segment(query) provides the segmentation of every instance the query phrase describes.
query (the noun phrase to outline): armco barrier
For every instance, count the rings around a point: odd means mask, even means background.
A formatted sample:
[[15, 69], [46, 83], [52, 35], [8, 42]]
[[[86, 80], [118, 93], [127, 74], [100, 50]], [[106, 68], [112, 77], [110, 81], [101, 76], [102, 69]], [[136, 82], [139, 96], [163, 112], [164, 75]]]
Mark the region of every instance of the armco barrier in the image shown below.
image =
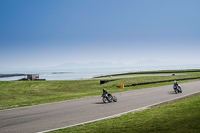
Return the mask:
[[174, 73], [180, 73], [195, 72], [200, 72], [200, 69], [190, 69], [182, 71], [178, 70], [174, 70], [164, 71], [160, 70], [152, 71], [143, 71], [139, 72], [141, 71], [135, 72], [131, 72], [114, 74], [104, 75], [98, 76], [94, 76], [94, 78], [101, 78], [111, 76], [119, 76], [124, 75], [139, 74], [159, 74]]
[[116, 80], [100, 80], [100, 84], [104, 84], [108, 82], [114, 81]]
[[[137, 83], [129, 85], [124, 85], [124, 87], [127, 87], [141, 85], [152, 84], [166, 82], [171, 82], [175, 80], [164, 80], [162, 81], [157, 81], [149, 82]], [[185, 80], [198, 79], [200, 79], [200, 77], [196, 77], [194, 78], [187, 78], [179, 79], [175, 79], [176, 81]], [[119, 87], [121, 86], [117, 86], [115, 87]]]

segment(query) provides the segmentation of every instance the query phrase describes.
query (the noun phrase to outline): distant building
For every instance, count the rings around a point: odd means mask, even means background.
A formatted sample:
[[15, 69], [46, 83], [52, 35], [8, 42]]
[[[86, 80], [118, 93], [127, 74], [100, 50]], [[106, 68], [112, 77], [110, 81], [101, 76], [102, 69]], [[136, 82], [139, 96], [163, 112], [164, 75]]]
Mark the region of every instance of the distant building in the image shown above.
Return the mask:
[[27, 74], [27, 79], [30, 80], [38, 80], [39, 78], [39, 74]]

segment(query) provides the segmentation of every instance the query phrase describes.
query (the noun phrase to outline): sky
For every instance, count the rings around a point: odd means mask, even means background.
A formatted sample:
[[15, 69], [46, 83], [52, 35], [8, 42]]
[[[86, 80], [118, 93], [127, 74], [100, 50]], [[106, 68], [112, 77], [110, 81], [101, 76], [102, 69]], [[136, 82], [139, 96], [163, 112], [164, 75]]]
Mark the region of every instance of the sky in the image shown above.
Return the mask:
[[194, 63], [200, 63], [200, 13], [200, 0], [111, 0], [0, 0], [0, 67], [23, 68], [35, 68], [57, 66], [66, 63], [82, 63], [97, 62], [101, 61], [115, 63], [132, 64], [144, 60], [155, 60], [165, 62], [173, 62], [189, 64]]

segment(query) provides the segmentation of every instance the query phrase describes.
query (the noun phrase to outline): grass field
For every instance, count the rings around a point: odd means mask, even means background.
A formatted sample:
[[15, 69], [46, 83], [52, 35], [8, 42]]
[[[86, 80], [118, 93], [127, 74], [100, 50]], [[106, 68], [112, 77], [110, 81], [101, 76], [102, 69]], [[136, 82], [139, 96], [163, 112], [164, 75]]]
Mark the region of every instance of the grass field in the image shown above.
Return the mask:
[[[100, 80], [98, 79], [86, 80], [64, 81], [0, 81], [0, 109], [6, 109], [19, 107], [35, 105], [45, 103], [49, 103], [54, 102], [74, 99], [86, 97], [99, 95], [99, 97], [102, 93], [102, 89], [104, 88], [110, 92], [110, 93], [114, 93], [133, 90], [147, 88], [160, 86], [173, 84], [173, 82], [160, 83], [154, 84], [127, 87], [124, 89], [120, 89], [115, 86], [119, 86], [121, 84], [132, 84], [136, 83], [156, 81], [172, 79], [187, 78], [196, 77], [200, 77], [200, 72], [184, 72], [185, 75], [167, 76], [148, 76], [138, 77], [122, 78], [118, 79], [115, 81], [109, 82], [105, 84], [100, 85]], [[179, 83], [192, 81], [190, 80], [185, 80], [183, 81], [179, 81]], [[158, 72], [155, 74], [159, 74]]]
[[200, 131], [200, 95], [189, 98], [180, 100], [180, 101], [155, 107], [150, 109], [145, 110], [135, 113], [131, 113], [118, 117], [91, 123], [85, 125], [68, 128], [55, 131], [52, 132], [57, 133], [62, 133], [64, 132], [69, 133], [67, 132], [74, 133], [89, 133], [93, 132], [98, 133], [199, 133]]

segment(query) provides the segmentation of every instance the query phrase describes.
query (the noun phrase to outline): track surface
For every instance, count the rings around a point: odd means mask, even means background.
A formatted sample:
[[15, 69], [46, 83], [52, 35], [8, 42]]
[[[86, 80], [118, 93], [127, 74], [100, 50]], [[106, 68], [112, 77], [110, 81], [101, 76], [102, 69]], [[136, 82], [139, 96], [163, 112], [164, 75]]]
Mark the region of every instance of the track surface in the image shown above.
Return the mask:
[[68, 126], [76, 124], [94, 120], [118, 114], [132, 110], [150, 105], [183, 96], [193, 93], [200, 92], [200, 81], [185, 83], [181, 84], [183, 93], [177, 94], [174, 93], [172, 85], [151, 88], [125, 92], [113, 94], [118, 98], [118, 102], [105, 104], [102, 102], [102, 98], [99, 96], [74, 100], [60, 102], [33, 106], [13, 109], [5, 110], [0, 111], [0, 133], [11, 133], [9, 132], [17, 133], [21, 133], [25, 132], [28, 133], [39, 132]]

